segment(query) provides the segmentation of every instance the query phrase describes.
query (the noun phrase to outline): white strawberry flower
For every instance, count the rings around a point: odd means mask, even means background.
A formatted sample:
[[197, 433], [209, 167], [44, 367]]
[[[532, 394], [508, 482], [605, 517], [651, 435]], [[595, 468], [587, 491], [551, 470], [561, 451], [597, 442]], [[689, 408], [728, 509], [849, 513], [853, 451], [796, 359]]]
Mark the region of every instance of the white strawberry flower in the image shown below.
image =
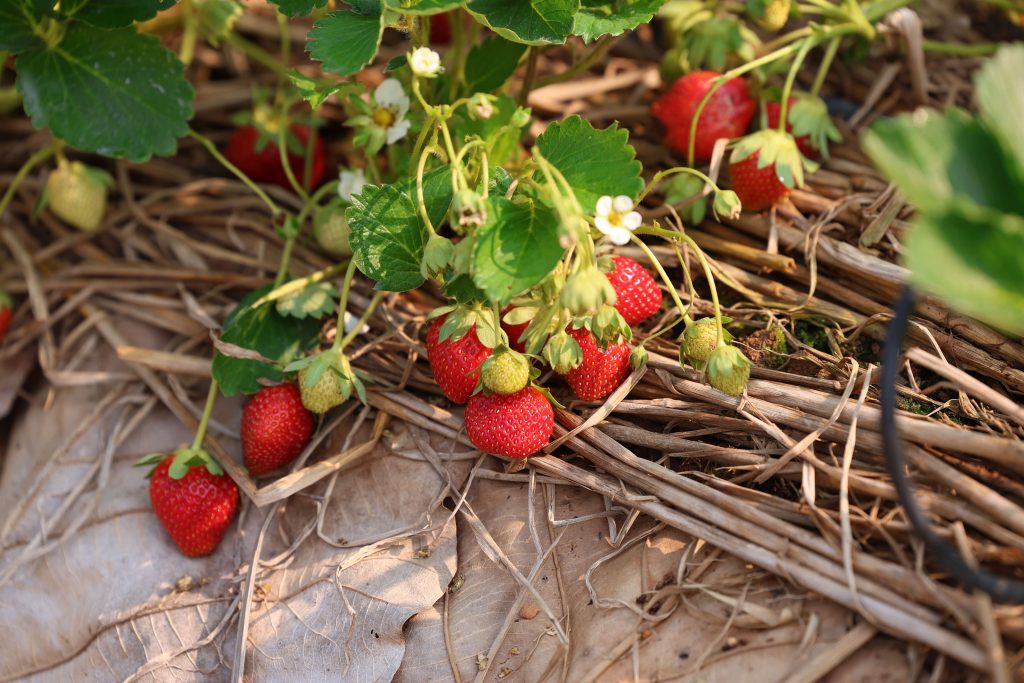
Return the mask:
[[387, 144], [393, 144], [405, 137], [411, 124], [406, 118], [410, 105], [410, 100], [399, 81], [393, 78], [387, 78], [374, 91], [373, 98], [375, 106], [372, 116], [372, 121], [375, 126], [385, 131]]
[[408, 62], [415, 76], [425, 78], [434, 78], [441, 72], [440, 55], [435, 51], [427, 47], [421, 47], [412, 51], [408, 56]]
[[363, 169], [357, 168], [352, 169], [341, 169], [339, 173], [339, 178], [337, 191], [340, 198], [347, 203], [351, 203], [352, 196], [360, 193], [367, 183]]
[[628, 196], [620, 195], [615, 197], [603, 196], [599, 199], [596, 205], [595, 226], [616, 245], [626, 245], [630, 240], [631, 232], [636, 230], [642, 223], [642, 217], [634, 208], [634, 204]]
[[[343, 331], [346, 335], [354, 330], [360, 319], [346, 310], [343, 316]], [[360, 335], [364, 335], [370, 331], [370, 325], [364, 324], [358, 333]]]

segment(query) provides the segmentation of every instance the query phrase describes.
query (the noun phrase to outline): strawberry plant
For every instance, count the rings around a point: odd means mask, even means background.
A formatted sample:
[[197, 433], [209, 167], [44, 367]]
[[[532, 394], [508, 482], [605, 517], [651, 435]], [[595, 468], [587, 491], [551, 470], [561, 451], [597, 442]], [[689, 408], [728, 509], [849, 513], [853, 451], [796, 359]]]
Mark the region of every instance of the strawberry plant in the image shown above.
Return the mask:
[[[552, 390], [563, 380], [582, 401], [603, 401], [649, 358], [644, 344], [671, 331], [679, 343], [679, 362], [701, 371], [709, 384], [730, 396], [743, 395], [752, 369], [724, 325], [714, 268], [682, 222], [663, 224], [645, 217], [645, 203], [659, 194], [672, 205], [691, 197], [687, 223], [699, 223], [708, 205], [719, 216], [766, 210], [800, 187], [839, 136], [819, 91], [840, 47], [876, 38], [876, 23], [907, 0], [718, 3], [671, 0], [505, 2], [497, 0], [354, 0], [337, 8], [323, 0], [274, 0], [284, 57], [276, 58], [232, 31], [241, 9], [231, 0], [194, 0], [176, 18], [184, 35], [177, 55], [140, 28], [174, 0], [109, 3], [87, 0], [52, 5], [31, 0], [0, 0], [0, 48], [14, 54], [18, 92], [34, 126], [48, 129], [54, 142], [29, 159], [15, 184], [34, 166], [56, 157], [42, 206], [83, 231], [102, 229], [110, 176], [68, 155], [92, 153], [138, 162], [175, 152], [180, 138], [188, 136], [258, 197], [282, 246], [274, 281], [245, 295], [222, 325], [212, 364], [213, 381], [194, 445], [159, 461], [153, 491], [158, 515], [182, 480], [224, 476], [202, 445], [216, 396], [253, 395], [242, 415], [243, 459], [250, 475], [261, 476], [291, 463], [308, 443], [316, 420], [353, 398], [366, 402], [371, 376], [355, 366], [350, 348], [384, 299], [423, 287], [444, 300], [427, 317], [423, 340], [438, 392], [466, 409], [467, 433], [479, 449], [509, 457], [527, 457], [545, 446], [553, 430]], [[983, 123], [952, 114], [926, 121], [924, 135], [951, 139], [935, 147], [913, 142], [914, 118], [879, 128], [870, 147], [910, 200], [927, 205], [909, 258], [923, 285], [958, 271], [991, 294], [980, 304], [951, 292], [948, 300], [1006, 330], [1020, 332], [1020, 251], [1009, 248], [1019, 229], [1021, 139], [1010, 119], [1024, 112], [985, 95], [1014, 65], [1007, 56], [982, 79]], [[671, 47], [662, 69], [668, 83], [650, 110], [679, 165], [645, 172], [626, 131], [616, 123], [600, 127], [577, 115], [550, 122], [532, 139], [537, 119], [525, 104], [532, 88], [572, 78], [603, 55], [617, 37], [649, 21], [660, 12]], [[240, 50], [275, 73], [276, 83], [251, 110], [235, 117], [225, 145], [189, 127], [194, 92], [185, 75], [199, 39]], [[970, 165], [992, 182], [960, 192], [941, 176], [919, 170], [949, 162], [965, 140], [1000, 163]], [[654, 245], [694, 260], [712, 303], [710, 316], [694, 320], [690, 306], [700, 297], [688, 271], [672, 274], [659, 261]], [[536, 63], [546, 49], [572, 42], [580, 50], [566, 71], [537, 79]], [[333, 264], [313, 274], [295, 275], [289, 266], [296, 245], [319, 249]], [[302, 70], [291, 65], [289, 18], [312, 16]], [[717, 153], [727, 153], [732, 189], [723, 188], [702, 169]], [[328, 174], [326, 134], [345, 137], [346, 166]], [[387, 33], [409, 39], [406, 50], [386, 63], [377, 54]], [[234, 508], [222, 479], [204, 482], [222, 493], [216, 528], [222, 532]], [[812, 53], [821, 57], [808, 91], [796, 91], [797, 76]], [[349, 311], [354, 283], [373, 285], [358, 320]], [[344, 130], [329, 131], [322, 110], [328, 100], [343, 113]], [[950, 225], [976, 225], [984, 240], [966, 239]], [[201, 543], [181, 545], [189, 553], [210, 552], [214, 531]], [[546, 365], [555, 372], [548, 388], [537, 385]], [[639, 261], [616, 252], [629, 245]]]

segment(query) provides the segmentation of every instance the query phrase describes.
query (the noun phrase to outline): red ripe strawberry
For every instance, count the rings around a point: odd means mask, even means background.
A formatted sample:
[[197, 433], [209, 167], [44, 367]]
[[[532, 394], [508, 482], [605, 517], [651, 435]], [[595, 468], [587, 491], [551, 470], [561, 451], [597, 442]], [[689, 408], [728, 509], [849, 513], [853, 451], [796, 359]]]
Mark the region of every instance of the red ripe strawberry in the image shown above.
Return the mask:
[[[258, 183], [272, 183], [288, 190], [292, 189], [280, 160], [280, 156], [276, 135], [265, 135], [263, 149], [256, 150], [260, 140], [260, 131], [252, 125], [243, 125], [236, 129], [229, 141], [225, 156], [245, 174]], [[318, 135], [314, 143], [312, 151], [313, 157], [307, 189], [317, 187], [322, 181], [325, 169], [325, 152], [322, 140]], [[303, 185], [305, 169], [305, 162], [302, 154], [296, 154], [289, 150], [287, 156], [290, 167], [298, 182]], [[304, 151], [310, 134], [309, 125], [293, 124], [290, 129]]]
[[[531, 321], [527, 321], [519, 324], [511, 324], [502, 320], [500, 325], [508, 337], [510, 347], [514, 350], [521, 353], [525, 352], [525, 342], [521, 342], [520, 338], [529, 325]], [[512, 306], [502, 310], [502, 317], [512, 309]]]
[[283, 467], [297, 458], [309, 441], [313, 426], [313, 421], [310, 412], [303, 406], [300, 389], [291, 383], [263, 388], [248, 401], [242, 412], [241, 433], [244, 463], [252, 476], [259, 476]]
[[583, 362], [565, 374], [566, 380], [576, 395], [582, 400], [591, 401], [602, 400], [618, 387], [630, 373], [630, 350], [628, 344], [623, 342], [609, 346], [603, 351], [599, 348], [592, 333], [585, 328], [569, 329], [568, 332], [578, 344], [582, 352]]
[[633, 259], [622, 256], [613, 256], [614, 269], [605, 274], [616, 293], [615, 309], [620, 313], [627, 324], [633, 326], [657, 313], [662, 303], [662, 293], [656, 282], [647, 269]]
[[429, 16], [430, 28], [430, 43], [440, 45], [449, 45], [452, 37], [451, 24], [452, 15], [448, 13], [442, 13]]
[[[743, 135], [753, 119], [756, 109], [756, 104], [749, 94], [745, 81], [738, 77], [728, 81], [720, 87], [710, 99], [702, 112], [696, 131], [695, 150], [695, 162], [705, 162], [710, 159], [716, 140], [720, 138], [734, 138]], [[690, 126], [700, 101], [711, 88], [713, 81], [722, 74], [711, 71], [700, 71], [688, 74], [675, 81], [671, 88], [653, 104], [652, 113], [666, 127], [666, 143], [685, 156], [688, 152]]]
[[11, 317], [12, 317], [12, 303], [8, 295], [4, 292], [0, 290], [0, 341], [1, 343], [8, 329]]
[[439, 341], [440, 328], [447, 316], [443, 316], [434, 320], [427, 333], [427, 352], [434, 378], [446, 396], [455, 403], [466, 403], [478, 383], [480, 366], [492, 353], [491, 349], [482, 344], [477, 337], [474, 326], [462, 337], [455, 342], [450, 339]]
[[741, 161], [730, 164], [729, 168], [732, 184], [732, 188], [740, 199], [744, 210], [753, 212], [765, 210], [789, 194], [790, 190], [779, 178], [774, 163], [759, 169], [757, 165], [759, 153], [755, 151], [752, 155]]
[[[781, 112], [781, 103], [776, 101], [768, 101], [765, 106], [767, 122], [767, 127], [773, 129], [778, 129]], [[794, 138], [798, 148], [803, 155], [809, 158], [817, 158], [819, 155], [818, 150], [813, 147], [809, 136], [805, 135]], [[793, 133], [793, 127], [791, 120], [786, 123], [786, 132]], [[796, 99], [791, 97], [788, 104], [790, 113], [792, 112], [792, 107], [796, 103]]]
[[212, 553], [220, 542], [237, 508], [239, 495], [237, 486], [231, 478], [224, 474], [212, 475], [205, 466], [191, 466], [183, 478], [172, 479], [168, 472], [175, 456], [168, 454], [153, 471], [150, 482], [150, 497], [155, 514], [182, 553], [189, 557], [199, 557]]
[[527, 386], [516, 393], [509, 395], [477, 393], [470, 398], [465, 411], [465, 421], [468, 435], [472, 443], [482, 451], [512, 458], [526, 457], [540, 450], [550, 439], [553, 429], [553, 410], [548, 400], [542, 392], [533, 386]]

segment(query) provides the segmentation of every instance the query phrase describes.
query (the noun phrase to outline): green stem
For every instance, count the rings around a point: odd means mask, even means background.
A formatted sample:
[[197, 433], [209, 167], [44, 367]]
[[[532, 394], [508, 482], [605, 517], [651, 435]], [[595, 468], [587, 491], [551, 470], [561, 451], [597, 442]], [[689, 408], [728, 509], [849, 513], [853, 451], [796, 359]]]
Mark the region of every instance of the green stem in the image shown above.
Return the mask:
[[189, 133], [190, 137], [197, 140], [218, 162], [237, 177], [266, 204], [274, 216], [282, 213], [282, 209], [257, 185], [243, 172], [227, 159], [216, 147], [212, 141], [194, 129], [190, 128]]
[[836, 55], [841, 42], [841, 37], [833, 37], [827, 46], [811, 89], [810, 93], [812, 97], [818, 96], [823, 85], [828, 72]]
[[537, 64], [539, 57], [539, 48], [535, 46], [531, 46], [528, 50], [527, 63], [527, 69], [524, 78], [523, 83], [517, 98], [517, 103], [521, 106], [525, 106], [527, 102], [529, 94], [533, 88], [534, 79], [536, 78]]
[[924, 39], [922, 42], [922, 46], [925, 51], [930, 52], [960, 56], [970, 57], [975, 56], [988, 56], [993, 54], [999, 49], [999, 44], [989, 43], [969, 44], [971, 45], [953, 43]]
[[588, 55], [578, 62], [576, 62], [565, 71], [561, 73], [551, 75], [544, 78], [537, 82], [532, 89], [539, 89], [543, 87], [568, 80], [588, 70], [603, 57], [615, 41], [615, 36], [605, 36], [599, 40], [596, 46]]
[[181, 7], [183, 22], [182, 42], [179, 51], [179, 60], [187, 67], [193, 61], [198, 32], [198, 23], [196, 17], [194, 8], [191, 0], [182, 0]]
[[344, 332], [344, 315], [347, 309], [351, 285], [355, 274], [356, 267], [354, 258], [349, 263], [344, 276], [340, 298], [338, 315], [337, 320], [337, 330], [335, 336], [335, 340], [332, 346], [332, 351], [340, 351], [342, 344]]
[[255, 44], [243, 38], [233, 31], [227, 34], [224, 39], [228, 44], [237, 49], [254, 61], [269, 69], [280, 77], [287, 77], [289, 73], [288, 68], [282, 65], [279, 61]]
[[376, 154], [366, 154], [366, 165], [374, 184], [378, 185], [382, 184], [382, 177]]
[[430, 153], [431, 147], [427, 147], [421, 152], [418, 162], [416, 180], [416, 186], [418, 210], [429, 235], [436, 235], [436, 231], [430, 219], [425, 203], [423, 180], [425, 169], [425, 165]]
[[19, 169], [0, 201], [0, 216], [3, 215], [11, 201], [18, 187], [32, 169], [37, 165], [51, 156], [55, 154], [59, 143], [55, 142], [54, 143], [33, 153]]
[[323, 196], [337, 191], [338, 181], [333, 180], [318, 188], [309, 198], [298, 215], [297, 221], [301, 230], [301, 227], [308, 216], [319, 203]]
[[292, 252], [298, 235], [297, 231], [295, 234], [288, 236], [285, 240], [284, 245], [273, 288], [280, 287], [284, 282], [287, 276]]
[[667, 177], [677, 174], [684, 173], [694, 176], [702, 180], [713, 188], [716, 193], [721, 190], [714, 181], [705, 174], [696, 169], [685, 167], [676, 167], [663, 170], [655, 174], [651, 180], [639, 196], [636, 202], [638, 206], [653, 189], [656, 185]]
[[212, 378], [203, 412], [193, 440], [191, 448], [193, 451], [200, 450], [204, 441], [212, 411], [217, 397], [218, 389], [218, 381]]
[[255, 309], [265, 304], [279, 299], [302, 290], [308, 286], [328, 279], [335, 276], [347, 267], [348, 263], [339, 263], [305, 277], [293, 280], [276, 287], [253, 303], [251, 308]]
[[783, 88], [780, 105], [780, 118], [778, 124], [778, 131], [785, 134], [789, 112], [789, 101], [795, 81], [797, 75], [808, 53], [818, 42], [816, 38], [812, 36], [804, 41], [800, 49], [797, 53], [791, 65]]
[[681, 300], [674, 284], [669, 277], [657, 258], [646, 244], [641, 240], [635, 234], [631, 234], [631, 241], [642, 250], [654, 266], [659, 275], [665, 284], [681, 316], [685, 318], [687, 316], [686, 309]]
[[304, 202], [308, 201], [309, 196], [305, 189], [299, 182], [295, 175], [288, 158], [287, 141], [288, 126], [287, 115], [287, 104], [282, 100], [282, 106], [279, 115], [279, 122], [277, 138], [277, 144], [280, 161], [286, 177], [293, 189]]
[[[368, 320], [372, 315], [386, 294], [386, 292], [377, 291], [371, 300], [366, 310], [358, 320], [352, 330], [346, 334], [338, 346], [338, 352], [343, 351], [348, 345], [359, 333]], [[343, 329], [343, 312], [341, 326], [339, 329]]]

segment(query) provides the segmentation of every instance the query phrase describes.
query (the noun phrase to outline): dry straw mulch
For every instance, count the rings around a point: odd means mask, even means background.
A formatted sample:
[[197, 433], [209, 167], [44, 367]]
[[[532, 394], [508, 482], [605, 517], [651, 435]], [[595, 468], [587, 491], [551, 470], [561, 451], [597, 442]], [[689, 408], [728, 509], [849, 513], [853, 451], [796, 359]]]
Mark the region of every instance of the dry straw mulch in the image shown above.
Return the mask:
[[[340, 442], [327, 453], [316, 441], [289, 475], [261, 487], [247, 477], [222, 441], [235, 431], [232, 422], [215, 425], [208, 443], [252, 500], [282, 512], [321, 479], [332, 489], [398, 425], [423, 439], [429, 431], [466, 469], [425, 506], [425, 522], [389, 536], [361, 538], [367, 557], [401, 538], [456, 520], [470, 529], [486, 555], [515, 578], [520, 593], [482, 659], [483, 677], [513, 622], [546, 617], [557, 645], [548, 673], [566, 675], [574, 631], [537, 590], [538, 569], [565, 550], [558, 534], [546, 549], [537, 541], [534, 571], [522, 572], [466, 501], [481, 487], [527, 487], [530, 520], [553, 490], [587, 489], [602, 496], [612, 545], [581, 574], [594, 600], [590, 573], [610, 558], [671, 528], [689, 540], [676, 572], [629, 603], [601, 605], [635, 613], [632, 633], [573, 680], [597, 680], [617, 663], [639, 679], [646, 656], [638, 648], [677, 611], [691, 610], [695, 592], [728, 607], [710, 648], [678, 675], [695, 675], [718, 658], [749, 653], [735, 635], [782, 618], [751, 591], [769, 576], [803, 599], [821, 596], [847, 609], [850, 630], [812, 657], [804, 647], [785, 671], [785, 680], [815, 681], [883, 634], [911, 643], [909, 676], [929, 672], [933, 680], [1010, 680], [1023, 672], [1024, 611], [952, 585], [924, 551], [899, 508], [882, 459], [877, 355], [890, 307], [907, 273], [896, 264], [911, 212], [858, 151], [856, 133], [877, 117], [912, 105], [921, 92], [921, 74], [895, 50], [862, 65], [838, 66], [828, 90], [865, 105], [844, 127], [846, 140], [801, 191], [771, 213], [686, 227], [708, 252], [745, 348], [760, 362], [744, 397], [733, 399], [707, 386], [698, 372], [678, 366], [676, 343], [661, 339], [650, 344], [651, 361], [602, 405], [571, 404], [557, 413], [556, 441], [525, 465], [472, 455], [459, 412], [445, 403], [431, 380], [422, 343], [426, 315], [441, 299], [429, 290], [387, 297], [353, 359], [375, 382], [368, 407], [352, 405], [324, 425], [320, 438]], [[196, 426], [218, 323], [246, 291], [271, 280], [281, 249], [261, 202], [218, 168], [195, 142], [183, 139], [178, 157], [143, 164], [113, 163], [117, 186], [103, 229], [93, 236], [71, 231], [46, 212], [30, 217], [45, 176], [34, 172], [22, 185], [0, 227], [0, 285], [23, 301], [0, 357], [0, 408], [4, 413], [37, 364], [43, 373], [30, 381], [55, 394], [68, 387], [104, 384], [112, 393], [90, 413], [93, 422], [119, 402], [166, 407], [188, 430]], [[925, 299], [913, 318], [899, 392], [908, 410], [898, 416], [919, 497], [939, 529], [974, 563], [1019, 577], [1024, 561], [1024, 408], [1024, 345]], [[540, 115], [580, 114], [600, 124], [617, 119], [630, 129], [648, 175], [670, 162], [646, 111], [657, 86], [657, 51], [642, 31], [638, 38], [620, 42], [579, 79], [534, 90], [529, 102]], [[237, 56], [226, 66], [223, 52], [200, 47], [197, 72], [230, 69], [237, 75], [200, 84], [195, 125], [219, 143], [226, 139], [229, 112], [248, 103], [250, 66]], [[236, 620], [236, 654], [244, 657], [248, 622], [262, 577], [284, 560], [260, 557], [260, 543], [236, 569], [241, 590], [219, 629]], [[969, 75], [978, 63], [970, 58], [928, 57], [924, 95], [930, 104], [969, 103]], [[47, 139], [22, 118], [0, 121], [0, 187], [6, 187], [18, 166]], [[0, 584], [56, 547], [46, 530], [0, 572]], [[677, 282], [687, 267], [701, 290], [703, 277], [686, 253], [654, 249]], [[332, 265], [306, 243], [295, 250], [292, 271], [301, 277]], [[132, 346], [116, 323], [129, 320], [168, 341], [159, 347]], [[326, 135], [337, 157], [346, 154], [339, 110], [328, 104]], [[84, 358], [111, 347], [123, 362], [108, 370], [80, 370]], [[727, 581], [702, 582], [706, 569], [725, 557], [742, 562]], [[11, 509], [0, 537], [35, 505], [31, 487]], [[763, 349], [763, 330], [781, 330], [788, 344], [781, 354]], [[540, 75], [566, 68], [557, 48], [538, 60]], [[368, 305], [370, 287], [360, 280], [353, 294], [354, 313]], [[257, 17], [247, 17], [242, 29], [256, 39], [270, 27]], [[653, 201], [648, 218], [671, 222], [674, 211]], [[314, 543], [312, 522], [292, 543]], [[804, 333], [812, 321], [822, 332], [814, 345]], [[66, 492], [65, 509], [84, 493], [84, 486]], [[271, 189], [279, 203], [297, 207], [289, 194]], [[692, 306], [707, 314], [711, 302], [699, 298]], [[104, 475], [98, 460], [86, 483]], [[803, 623], [807, 640], [815, 638], [814, 623]]]

